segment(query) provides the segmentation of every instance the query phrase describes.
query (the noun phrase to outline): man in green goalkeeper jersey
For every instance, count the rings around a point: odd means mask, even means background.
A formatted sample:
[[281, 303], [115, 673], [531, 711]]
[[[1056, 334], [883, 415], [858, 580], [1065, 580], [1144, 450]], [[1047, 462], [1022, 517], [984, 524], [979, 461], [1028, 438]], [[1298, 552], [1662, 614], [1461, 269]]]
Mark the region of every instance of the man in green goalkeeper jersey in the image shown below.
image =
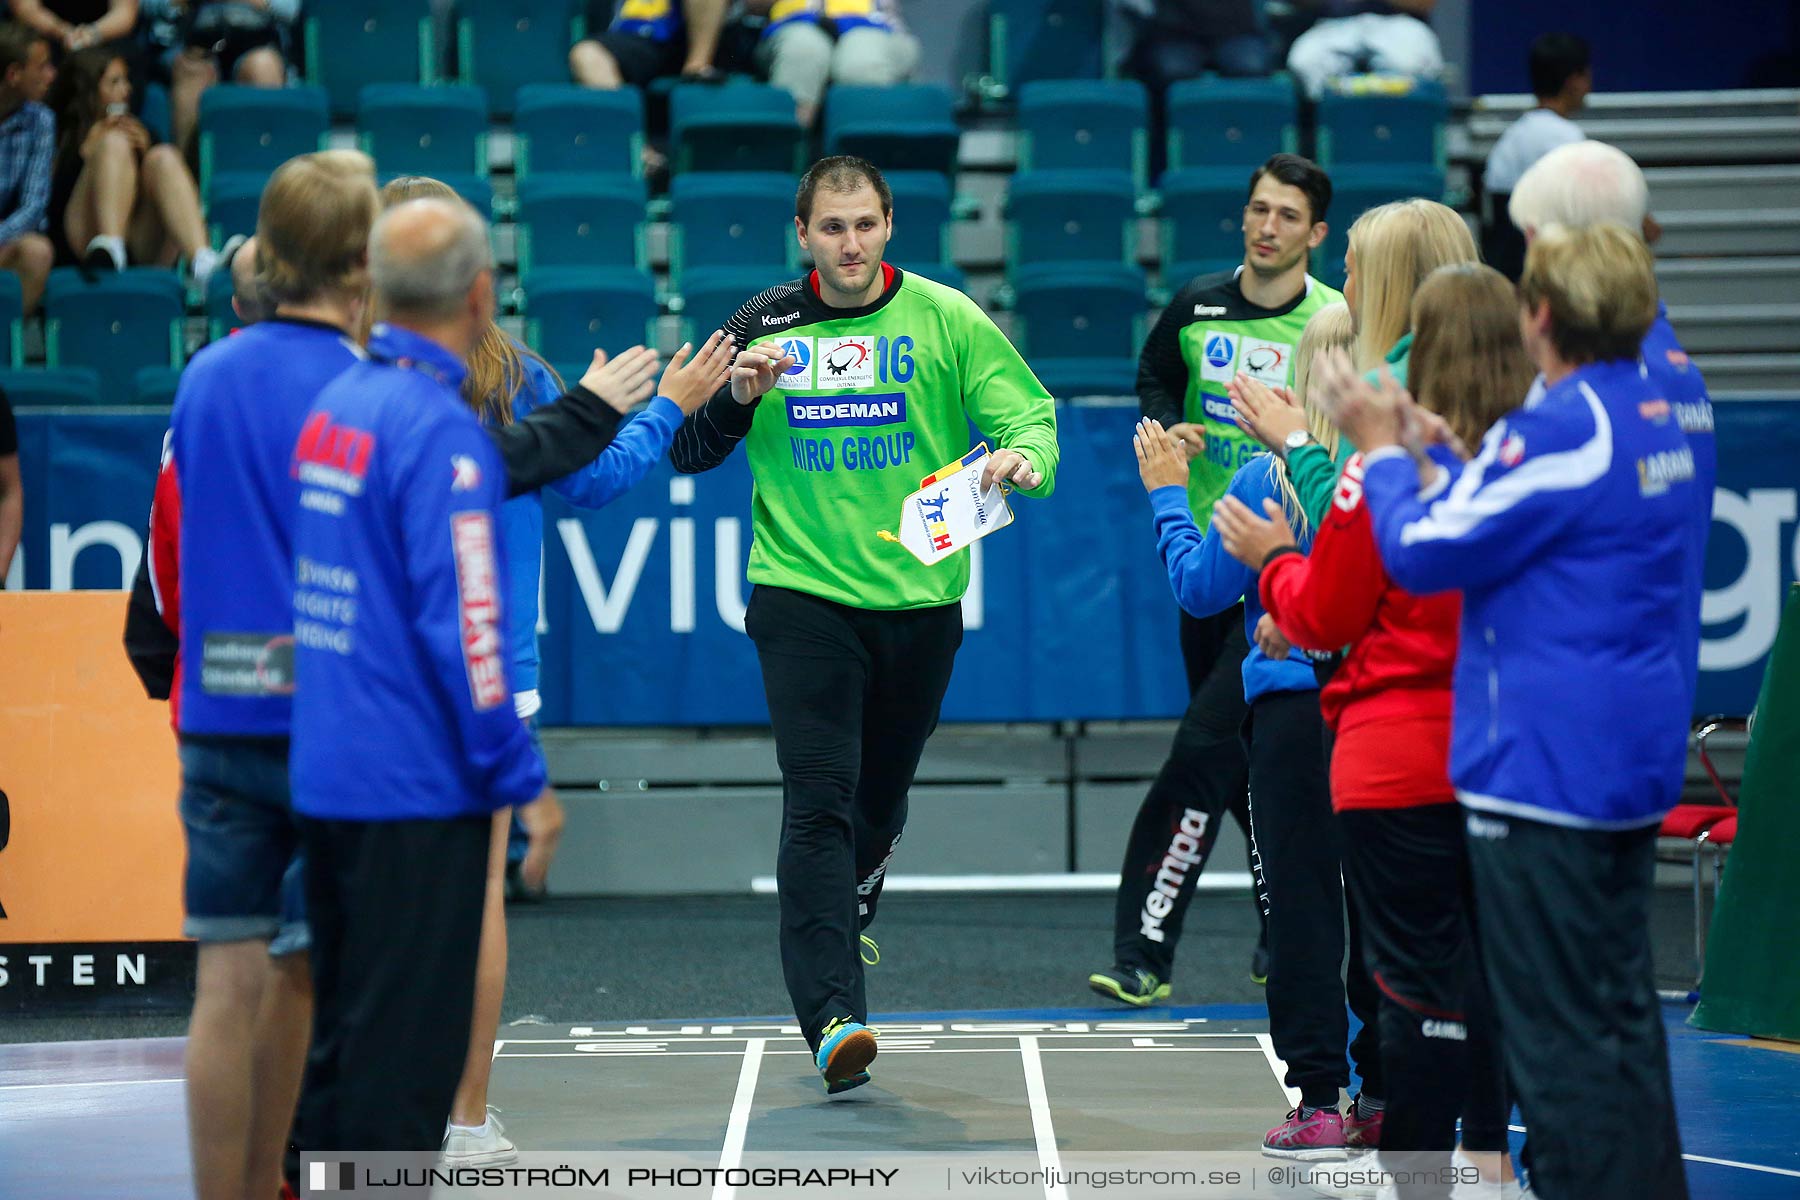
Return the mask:
[[[1178, 290], [1153, 328], [1141, 353], [1137, 386], [1142, 414], [1159, 421], [1193, 450], [1188, 488], [1191, 508], [1202, 531], [1236, 469], [1263, 448], [1237, 425], [1226, 385], [1240, 374], [1278, 387], [1291, 385], [1300, 333], [1313, 314], [1342, 296], [1309, 275], [1310, 258], [1325, 238], [1332, 185], [1323, 169], [1296, 154], [1277, 154], [1251, 173], [1242, 220], [1244, 259], [1238, 267], [1197, 277]], [[1191, 699], [1166, 760], [1149, 789], [1129, 834], [1116, 906], [1113, 966], [1089, 975], [1090, 988], [1106, 997], [1140, 1007], [1168, 998], [1174, 953], [1185, 915], [1228, 809], [1248, 834], [1248, 761], [1239, 735], [1247, 713], [1240, 673], [1248, 648], [1241, 605], [1206, 619], [1180, 613], [1179, 640]], [[1267, 953], [1260, 945], [1251, 970], [1258, 983], [1267, 980]]]
[[796, 200], [796, 235], [816, 266], [805, 277], [767, 290], [739, 308], [725, 329], [743, 347], [728, 383], [678, 431], [671, 454], [677, 470], [692, 473], [715, 467], [743, 442], [754, 478], [747, 629], [758, 650], [783, 780], [784, 810], [777, 868], [782, 965], [794, 1008], [830, 1092], [866, 1083], [876, 1040], [866, 1021], [861, 930], [872, 920], [889, 860], [904, 825], [909, 789], [925, 742], [935, 726], [962, 634], [960, 601], [969, 583], [969, 556], [960, 553], [929, 567], [876, 532], [896, 526], [902, 502], [925, 478], [969, 452], [971, 421], [994, 450], [981, 482], [1002, 481], [1026, 497], [1051, 493], [1059, 459], [1052, 399], [1001, 332], [966, 295], [882, 262], [893, 221], [891, 194], [878, 169], [858, 158], [832, 157], [814, 164], [801, 181]]

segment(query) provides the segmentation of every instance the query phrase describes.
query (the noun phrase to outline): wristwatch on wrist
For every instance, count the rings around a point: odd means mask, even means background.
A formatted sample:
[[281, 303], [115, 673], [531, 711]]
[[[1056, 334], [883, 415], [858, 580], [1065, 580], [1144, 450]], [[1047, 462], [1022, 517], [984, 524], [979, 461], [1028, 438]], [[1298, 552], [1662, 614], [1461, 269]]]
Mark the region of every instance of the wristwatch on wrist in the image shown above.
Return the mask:
[[1282, 457], [1284, 461], [1294, 451], [1308, 444], [1316, 444], [1316, 440], [1308, 430], [1300, 429], [1292, 432], [1284, 439]]

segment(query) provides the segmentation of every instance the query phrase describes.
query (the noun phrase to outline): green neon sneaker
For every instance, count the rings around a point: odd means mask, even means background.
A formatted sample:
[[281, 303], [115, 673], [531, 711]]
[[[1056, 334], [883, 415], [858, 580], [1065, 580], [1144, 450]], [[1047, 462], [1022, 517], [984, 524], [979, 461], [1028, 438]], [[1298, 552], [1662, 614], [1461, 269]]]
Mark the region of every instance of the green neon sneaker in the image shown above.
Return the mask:
[[849, 1090], [869, 1081], [868, 1064], [876, 1057], [878, 1032], [848, 1017], [836, 1017], [827, 1022], [822, 1031], [815, 1061], [826, 1083], [828, 1094]]
[[1088, 984], [1093, 991], [1107, 998], [1135, 1007], [1146, 1007], [1167, 999], [1171, 993], [1171, 986], [1147, 970], [1116, 965], [1109, 970], [1089, 975]]

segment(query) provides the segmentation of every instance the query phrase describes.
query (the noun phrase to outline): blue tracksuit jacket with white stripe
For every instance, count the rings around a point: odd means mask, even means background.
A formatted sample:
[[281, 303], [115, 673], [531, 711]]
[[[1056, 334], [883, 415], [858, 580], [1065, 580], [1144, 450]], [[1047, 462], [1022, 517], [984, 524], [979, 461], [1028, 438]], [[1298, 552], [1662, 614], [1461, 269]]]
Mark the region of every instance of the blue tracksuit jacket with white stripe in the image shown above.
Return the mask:
[[1418, 594], [1461, 588], [1464, 600], [1454, 696], [1450, 776], [1465, 807], [1575, 828], [1614, 830], [1655, 825], [1680, 796], [1690, 707], [1687, 612], [1697, 609], [1697, 504], [1694, 455], [1668, 400], [1635, 359], [1584, 365], [1493, 426], [1476, 457], [1421, 493], [1414, 463], [1398, 447], [1375, 451], [1366, 460], [1364, 491], [1385, 565], [1397, 584]]

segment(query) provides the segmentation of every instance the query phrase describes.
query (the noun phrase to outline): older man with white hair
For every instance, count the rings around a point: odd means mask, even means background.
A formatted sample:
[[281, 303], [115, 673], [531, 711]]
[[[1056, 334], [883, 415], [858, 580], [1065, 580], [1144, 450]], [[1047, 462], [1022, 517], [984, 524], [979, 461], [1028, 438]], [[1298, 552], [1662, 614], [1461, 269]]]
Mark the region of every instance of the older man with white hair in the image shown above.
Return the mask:
[[[1620, 149], [1602, 142], [1587, 140], [1562, 146], [1543, 156], [1521, 176], [1510, 197], [1509, 216], [1530, 243], [1539, 231], [1558, 225], [1574, 229], [1610, 222], [1638, 233], [1649, 243], [1660, 233], [1649, 214], [1648, 185], [1637, 163]], [[1692, 591], [1697, 603], [1712, 512], [1717, 466], [1713, 411], [1702, 374], [1681, 346], [1668, 319], [1666, 306], [1659, 298], [1655, 318], [1642, 343], [1639, 364], [1686, 435], [1694, 457], [1697, 487], [1691, 528], [1694, 544], [1690, 562]], [[1696, 692], [1701, 621], [1697, 604], [1686, 619], [1683, 661], [1691, 703]]]
[[468, 355], [492, 319], [495, 304], [486, 223], [461, 202], [428, 199], [401, 204], [377, 220], [369, 244], [369, 267], [378, 307], [388, 318], [370, 338], [368, 357], [320, 392], [293, 452], [300, 504], [295, 533], [295, 694], [291, 767], [294, 809], [301, 815], [312, 931], [316, 1021], [296, 1133], [304, 1151], [437, 1150], [462, 1067], [471, 1015], [492, 812], [548, 797], [543, 766], [512, 706], [504, 599], [506, 577], [497, 532], [507, 481], [500, 455], [460, 393]]

